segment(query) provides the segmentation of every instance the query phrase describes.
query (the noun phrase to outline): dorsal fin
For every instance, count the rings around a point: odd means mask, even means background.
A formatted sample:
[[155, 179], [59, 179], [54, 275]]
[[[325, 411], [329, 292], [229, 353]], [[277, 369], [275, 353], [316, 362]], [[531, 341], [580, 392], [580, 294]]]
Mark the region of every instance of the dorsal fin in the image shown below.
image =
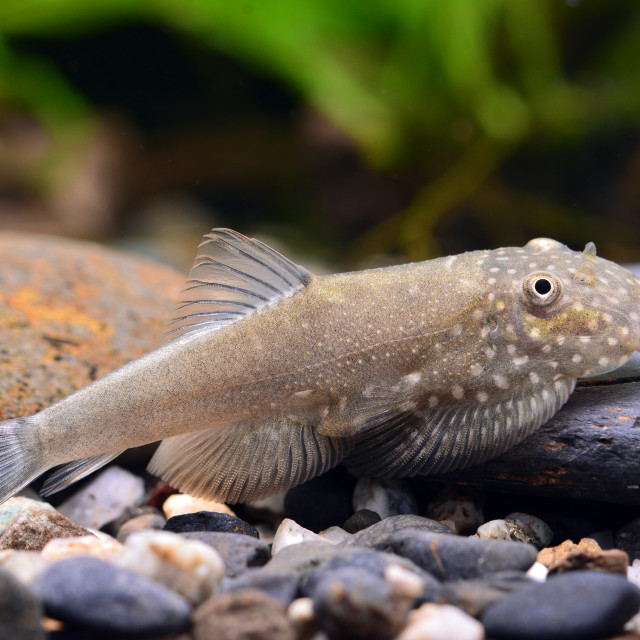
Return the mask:
[[258, 240], [249, 238], [228, 229], [214, 229], [203, 238], [177, 307], [169, 323], [166, 339], [172, 339], [200, 330], [216, 330], [234, 322], [277, 300], [289, 297], [310, 282], [312, 274]]

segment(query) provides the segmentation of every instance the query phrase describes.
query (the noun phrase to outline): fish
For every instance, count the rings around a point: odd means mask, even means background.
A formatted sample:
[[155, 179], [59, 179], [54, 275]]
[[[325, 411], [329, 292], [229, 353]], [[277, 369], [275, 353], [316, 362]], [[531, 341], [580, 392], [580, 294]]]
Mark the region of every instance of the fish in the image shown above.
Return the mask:
[[598, 256], [593, 242], [577, 253], [554, 239], [538, 238], [521, 247], [481, 250], [415, 263], [317, 277], [258, 240], [227, 229], [215, 229], [204, 236], [162, 345], [35, 414], [0, 422], [0, 501], [6, 499], [50, 469], [41, 494], [50, 495], [105, 465], [127, 448], [161, 441], [147, 468], [176, 488], [193, 495], [233, 503], [252, 501], [304, 482], [341, 463], [358, 475], [385, 478], [430, 475], [477, 464], [508, 450], [552, 417], [566, 402], [579, 378], [603, 373], [624, 364], [640, 345], [640, 278], [619, 265]]

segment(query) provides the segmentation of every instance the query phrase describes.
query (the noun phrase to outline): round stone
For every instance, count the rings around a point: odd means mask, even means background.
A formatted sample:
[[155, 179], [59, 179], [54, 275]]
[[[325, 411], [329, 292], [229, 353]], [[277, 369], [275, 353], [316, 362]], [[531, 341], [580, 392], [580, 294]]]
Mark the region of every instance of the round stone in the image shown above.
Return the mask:
[[406, 514], [386, 518], [353, 535], [352, 538], [345, 544], [352, 544], [365, 547], [373, 547], [384, 543], [388, 537], [399, 531], [407, 529], [411, 530], [453, 535], [453, 531], [448, 527], [434, 520], [416, 515]]
[[382, 520], [379, 514], [369, 509], [360, 509], [345, 521], [342, 528], [349, 533], [355, 533], [364, 529]]
[[195, 640], [237, 640], [241, 638], [260, 638], [260, 640], [295, 640], [296, 635], [287, 617], [285, 606], [280, 602], [255, 589], [246, 589], [223, 594], [209, 599], [196, 609], [194, 616], [193, 636]]
[[95, 244], [52, 237], [2, 232], [0, 236], [0, 254], [3, 258], [0, 267], [0, 333], [2, 337], [2, 357], [0, 361], [0, 420], [33, 414], [101, 376], [152, 349], [161, 342], [166, 323], [185, 277], [172, 269], [141, 258]]
[[499, 639], [537, 640], [542, 637], [548, 640], [593, 640], [612, 636], [621, 631], [625, 623], [637, 612], [640, 605], [640, 590], [623, 577], [613, 574], [597, 571], [573, 571], [549, 578], [546, 582], [522, 589], [504, 598], [485, 612], [481, 619], [489, 636]]
[[138, 638], [162, 636], [185, 631], [189, 628], [191, 607], [186, 600], [163, 585], [97, 559], [89, 557], [77, 557], [59, 561], [44, 570], [34, 587], [42, 599], [47, 615], [75, 627], [103, 636]]
[[194, 532], [221, 532], [241, 534], [259, 538], [259, 534], [256, 528], [238, 517], [223, 513], [215, 512], [201, 511], [196, 513], [190, 513], [169, 518], [164, 526], [164, 530], [177, 533]]

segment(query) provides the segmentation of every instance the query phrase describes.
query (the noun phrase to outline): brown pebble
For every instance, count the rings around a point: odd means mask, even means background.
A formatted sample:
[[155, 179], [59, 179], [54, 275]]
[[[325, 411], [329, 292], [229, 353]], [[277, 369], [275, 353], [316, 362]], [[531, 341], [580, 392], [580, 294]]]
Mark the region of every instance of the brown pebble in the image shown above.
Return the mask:
[[626, 576], [629, 562], [628, 554], [618, 549], [608, 550], [602, 550], [595, 540], [588, 538], [583, 538], [577, 545], [568, 539], [558, 546], [544, 549], [538, 554], [538, 561], [547, 566], [550, 575], [574, 570], [587, 569], [618, 573]]
[[75, 523], [56, 511], [34, 507], [27, 507], [14, 518], [0, 538], [0, 549], [40, 550], [51, 540], [58, 538], [67, 538], [81, 536], [92, 535], [89, 531]]
[[0, 419], [33, 414], [106, 373], [158, 346], [165, 329], [165, 323], [182, 284], [183, 276], [172, 269], [135, 256], [95, 244], [45, 236], [0, 232], [0, 281], [0, 334], [2, 338], [3, 357], [0, 363]]
[[284, 605], [278, 601], [255, 589], [243, 589], [210, 598], [197, 608], [193, 616], [193, 634], [195, 640], [209, 640], [214, 637], [218, 640], [295, 640], [296, 635], [286, 613]]
[[133, 518], [124, 523], [120, 528], [117, 535], [117, 540], [122, 543], [132, 534], [148, 530], [161, 530], [164, 526], [166, 522], [165, 518], [158, 514], [154, 513], [148, 513]]

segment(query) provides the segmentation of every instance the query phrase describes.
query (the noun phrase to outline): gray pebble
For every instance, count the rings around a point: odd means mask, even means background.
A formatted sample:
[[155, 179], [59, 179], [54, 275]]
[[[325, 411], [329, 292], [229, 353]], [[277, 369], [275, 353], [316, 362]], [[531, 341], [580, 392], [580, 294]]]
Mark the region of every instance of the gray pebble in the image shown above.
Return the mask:
[[264, 593], [268, 596], [288, 606], [297, 596], [299, 579], [294, 573], [283, 569], [271, 569], [266, 567], [249, 569], [234, 578], [224, 578], [220, 586], [220, 592], [224, 593], [246, 589], [256, 589]]
[[591, 640], [612, 636], [621, 631], [625, 623], [637, 612], [640, 605], [640, 590], [623, 577], [601, 571], [573, 571], [549, 578], [547, 582], [522, 589], [506, 597], [486, 611], [482, 618], [488, 636], [502, 640]]
[[34, 588], [41, 598], [47, 615], [75, 627], [101, 635], [136, 638], [163, 636], [187, 630], [190, 623], [191, 606], [185, 599], [160, 584], [92, 557], [77, 557], [61, 560], [47, 568], [34, 584]]
[[361, 509], [357, 511], [349, 518], [345, 521], [342, 528], [349, 533], [353, 534], [381, 521], [381, 517], [376, 512], [369, 509]]
[[439, 580], [472, 579], [494, 572], [508, 570], [527, 571], [536, 560], [537, 550], [533, 545], [500, 540], [489, 540], [437, 534], [421, 531], [399, 531], [389, 536], [380, 544], [376, 548], [408, 558]]
[[314, 610], [320, 624], [332, 640], [349, 640], [353, 639], [384, 640], [394, 637], [404, 625], [414, 600], [398, 594], [388, 582], [375, 576], [369, 571], [355, 567], [343, 567], [329, 573], [319, 582], [314, 591], [313, 598]]
[[387, 518], [355, 534], [346, 544], [351, 544], [364, 547], [373, 547], [382, 543], [390, 536], [401, 530], [406, 529], [424, 531], [441, 534], [447, 534], [454, 535], [452, 530], [448, 527], [434, 520], [415, 515], [408, 514], [406, 515], [400, 515]]
[[247, 535], [235, 533], [204, 531], [179, 533], [179, 535], [188, 539], [197, 540], [209, 545], [217, 550], [223, 558], [226, 577], [234, 577], [242, 573], [251, 567], [258, 567], [267, 563], [270, 558], [270, 551], [268, 545], [256, 538]]
[[22, 584], [7, 571], [0, 570], [0, 640], [43, 640], [46, 636], [41, 626], [42, 610], [42, 605], [31, 590]]
[[162, 530], [166, 522], [164, 517], [155, 513], [147, 513], [138, 516], [126, 521], [119, 529], [116, 538], [119, 542], [124, 543], [128, 537], [132, 534], [150, 530]]
[[303, 596], [313, 597], [318, 584], [338, 570], [349, 568], [368, 572], [377, 579], [383, 579], [386, 568], [393, 564], [400, 565], [421, 579], [424, 584], [423, 592], [419, 598], [420, 602], [436, 601], [440, 595], [441, 585], [435, 578], [412, 562], [399, 556], [369, 549], [353, 547], [345, 547], [304, 575], [300, 583], [300, 591]]

